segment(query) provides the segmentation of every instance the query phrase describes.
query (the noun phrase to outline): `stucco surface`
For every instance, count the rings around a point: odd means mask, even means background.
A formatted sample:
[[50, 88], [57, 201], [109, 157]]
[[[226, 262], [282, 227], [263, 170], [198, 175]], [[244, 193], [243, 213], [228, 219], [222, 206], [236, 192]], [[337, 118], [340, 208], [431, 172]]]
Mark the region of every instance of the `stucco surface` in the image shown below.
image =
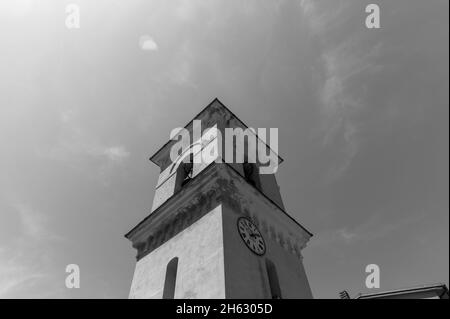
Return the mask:
[[225, 298], [222, 221], [222, 208], [218, 206], [193, 224], [137, 262], [129, 298], [162, 298], [166, 268], [169, 261], [175, 257], [179, 258], [178, 268], [175, 292], [175, 298], [189, 299], [194, 298]]

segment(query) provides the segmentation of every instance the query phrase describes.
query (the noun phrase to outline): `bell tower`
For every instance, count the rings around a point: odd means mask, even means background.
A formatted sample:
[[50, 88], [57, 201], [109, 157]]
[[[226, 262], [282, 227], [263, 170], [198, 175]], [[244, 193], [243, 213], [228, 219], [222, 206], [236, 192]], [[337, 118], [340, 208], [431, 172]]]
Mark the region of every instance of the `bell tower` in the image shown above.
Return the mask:
[[[281, 298], [313, 298], [303, 264], [301, 252], [312, 235], [285, 211], [275, 174], [260, 174], [261, 163], [248, 160], [248, 153], [253, 149], [247, 135], [244, 161], [227, 161], [223, 155], [227, 149], [227, 129], [244, 130], [249, 128], [216, 98], [183, 128], [192, 138], [187, 151], [181, 153], [173, 160], [173, 149], [180, 140], [170, 140], [149, 159], [161, 168], [151, 212], [130, 231], [125, 235], [137, 251], [137, 260], [129, 298], [256, 298], [260, 299]], [[275, 153], [255, 133], [257, 147], [263, 143], [268, 153]], [[233, 139], [232, 153], [236, 153], [237, 143]], [[201, 130], [196, 134], [196, 123], [201, 123]], [[277, 165], [283, 160], [276, 154]]]

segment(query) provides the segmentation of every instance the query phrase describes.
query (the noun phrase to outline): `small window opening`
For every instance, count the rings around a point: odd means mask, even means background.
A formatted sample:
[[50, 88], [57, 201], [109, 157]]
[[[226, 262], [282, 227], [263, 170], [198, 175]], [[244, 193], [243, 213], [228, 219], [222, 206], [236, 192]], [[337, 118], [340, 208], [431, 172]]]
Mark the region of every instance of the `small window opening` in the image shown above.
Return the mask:
[[281, 291], [279, 283], [279, 281], [276, 269], [274, 263], [267, 259], [266, 260], [266, 268], [269, 281], [270, 290], [272, 299], [282, 299]]
[[184, 186], [192, 179], [193, 175], [193, 156], [191, 153], [188, 162], [182, 161], [179, 164], [176, 175], [176, 183], [175, 192], [179, 190], [180, 188]]
[[244, 162], [243, 165], [244, 174], [246, 181], [255, 187], [260, 188], [260, 184], [258, 170], [256, 164], [252, 163]]
[[178, 263], [178, 257], [174, 257], [176, 258], [171, 259], [167, 266], [166, 271], [166, 275], [164, 285], [163, 295], [163, 299], [174, 299], [175, 294], [176, 280], [177, 271]]
[[182, 169], [183, 171], [183, 179], [181, 185], [182, 186], [183, 186], [189, 182], [192, 178], [193, 172], [193, 163], [191, 162], [189, 163], [182, 163], [183, 167]]

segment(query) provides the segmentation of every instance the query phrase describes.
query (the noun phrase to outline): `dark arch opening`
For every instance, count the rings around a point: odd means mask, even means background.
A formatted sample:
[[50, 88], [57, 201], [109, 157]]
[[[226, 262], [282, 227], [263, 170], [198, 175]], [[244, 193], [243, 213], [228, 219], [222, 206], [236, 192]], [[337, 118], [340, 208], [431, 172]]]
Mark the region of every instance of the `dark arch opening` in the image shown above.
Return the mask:
[[176, 172], [175, 193], [188, 183], [192, 178], [193, 176], [193, 154], [191, 153], [190, 155], [185, 157], [187, 158], [180, 162]]
[[176, 282], [176, 278], [178, 265], [178, 257], [174, 257], [176, 258], [171, 259], [167, 266], [166, 271], [163, 294], [163, 299], [174, 299]]
[[255, 163], [250, 163], [246, 161], [244, 161], [243, 166], [244, 175], [247, 182], [251, 184], [255, 187], [259, 189], [260, 189], [260, 185], [259, 174], [258, 172], [259, 170]]
[[273, 262], [268, 259], [266, 259], [266, 269], [269, 281], [270, 290], [272, 299], [282, 299], [281, 290], [280, 288], [279, 281], [277, 273], [276, 268]]

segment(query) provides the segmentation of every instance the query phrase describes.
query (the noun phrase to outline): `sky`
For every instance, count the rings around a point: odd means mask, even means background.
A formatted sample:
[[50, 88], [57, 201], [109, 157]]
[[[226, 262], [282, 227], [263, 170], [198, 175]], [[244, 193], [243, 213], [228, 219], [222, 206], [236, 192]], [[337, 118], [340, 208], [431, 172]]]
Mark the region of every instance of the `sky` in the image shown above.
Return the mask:
[[[172, 129], [186, 124], [216, 96], [250, 127], [279, 128], [279, 154], [285, 159], [277, 174], [286, 210], [314, 235], [302, 255], [314, 298], [336, 298], [344, 288], [352, 296], [367, 291], [365, 265], [376, 264], [380, 267], [380, 291], [449, 280], [449, 4], [447, 0], [393, 0], [389, 1], [339, 0], [170, 0], [95, 0], [1, 0], [0, 11], [0, 298], [127, 298], [135, 265], [135, 251], [123, 235], [149, 213], [159, 169], [147, 159], [166, 142]], [[367, 29], [365, 7], [372, 2], [380, 5], [380, 29]], [[75, 263], [80, 267], [80, 289], [66, 289], [66, 265]], [[65, 25], [67, 4], [76, 3], [80, 10], [80, 28], [70, 29]]]

